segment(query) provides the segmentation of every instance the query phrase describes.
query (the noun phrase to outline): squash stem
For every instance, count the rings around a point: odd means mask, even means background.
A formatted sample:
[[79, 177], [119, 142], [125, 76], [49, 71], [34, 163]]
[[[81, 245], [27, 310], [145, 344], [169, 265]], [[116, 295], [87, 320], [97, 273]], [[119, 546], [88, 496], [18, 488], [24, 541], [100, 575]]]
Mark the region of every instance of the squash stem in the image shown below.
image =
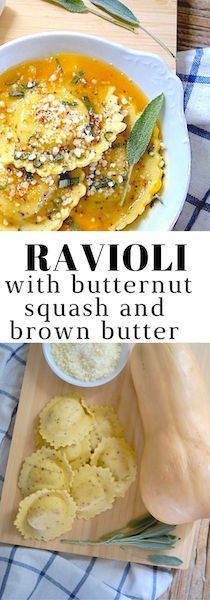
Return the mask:
[[130, 184], [132, 174], [133, 170], [133, 165], [131, 165], [129, 169], [128, 176], [126, 182], [119, 205], [121, 206], [119, 207], [123, 207], [124, 203], [126, 199]]

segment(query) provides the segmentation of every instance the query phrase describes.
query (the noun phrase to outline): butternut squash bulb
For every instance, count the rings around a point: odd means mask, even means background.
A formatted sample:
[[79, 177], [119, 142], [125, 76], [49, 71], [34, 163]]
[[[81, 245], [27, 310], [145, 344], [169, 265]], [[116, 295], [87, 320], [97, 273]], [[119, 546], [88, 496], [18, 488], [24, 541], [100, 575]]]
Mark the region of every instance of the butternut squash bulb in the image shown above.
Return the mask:
[[197, 519], [210, 517], [210, 411], [208, 407], [208, 399], [201, 372], [190, 347], [180, 344], [136, 344], [133, 348], [131, 354], [131, 368], [133, 380], [136, 391], [144, 432], [144, 445], [141, 464], [140, 477], [140, 487], [142, 499], [147, 509], [154, 517], [162, 522], [170, 524], [178, 524], [190, 522]]

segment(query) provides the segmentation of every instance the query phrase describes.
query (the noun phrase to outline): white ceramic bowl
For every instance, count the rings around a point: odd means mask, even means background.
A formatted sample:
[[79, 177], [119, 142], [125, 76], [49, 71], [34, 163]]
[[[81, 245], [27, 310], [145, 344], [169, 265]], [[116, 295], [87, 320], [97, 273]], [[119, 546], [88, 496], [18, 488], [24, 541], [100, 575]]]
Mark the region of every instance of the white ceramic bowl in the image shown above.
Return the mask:
[[105, 384], [112, 380], [119, 375], [125, 366], [127, 362], [130, 348], [130, 344], [126, 343], [121, 344], [121, 351], [118, 363], [116, 367], [109, 376], [99, 379], [92, 381], [85, 381], [76, 379], [70, 376], [60, 369], [52, 356], [51, 351], [51, 343], [43, 343], [42, 346], [44, 356], [48, 364], [51, 369], [59, 378], [68, 383], [80, 387], [87, 387], [85, 388], [93, 387], [97, 387]]
[[132, 229], [154, 231], [160, 230], [165, 231], [171, 229], [177, 220], [185, 200], [189, 185], [190, 175], [190, 149], [187, 128], [183, 110], [183, 90], [182, 85], [178, 77], [171, 73], [164, 61], [155, 54], [134, 51], [117, 44], [96, 37], [66, 32], [49, 32], [17, 39], [0, 47], [0, 73], [19, 63], [64, 52], [90, 55], [110, 63], [126, 74], [143, 90], [149, 99], [162, 92], [165, 96], [165, 105], [160, 116], [164, 144], [166, 148], [166, 176], [164, 182], [164, 190], [162, 194], [162, 203], [156, 203], [152, 208], [147, 210], [142, 218], [138, 220]]
[[0, 16], [2, 14], [5, 4], [5, 0], [0, 0]]

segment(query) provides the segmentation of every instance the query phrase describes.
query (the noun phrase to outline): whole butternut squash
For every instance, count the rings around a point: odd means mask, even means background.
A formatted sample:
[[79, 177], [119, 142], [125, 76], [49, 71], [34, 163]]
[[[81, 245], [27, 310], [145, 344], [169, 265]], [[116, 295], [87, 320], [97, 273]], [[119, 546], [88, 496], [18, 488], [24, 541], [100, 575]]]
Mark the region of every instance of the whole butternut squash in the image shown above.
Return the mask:
[[181, 344], [136, 344], [133, 348], [131, 354], [131, 370], [138, 401], [144, 432], [144, 445], [141, 464], [140, 477], [140, 485], [141, 495], [147, 509], [156, 519], [169, 524], [180, 524], [203, 518], [210, 517], [210, 411], [208, 407], [208, 399], [201, 372], [192, 351], [188, 346]]

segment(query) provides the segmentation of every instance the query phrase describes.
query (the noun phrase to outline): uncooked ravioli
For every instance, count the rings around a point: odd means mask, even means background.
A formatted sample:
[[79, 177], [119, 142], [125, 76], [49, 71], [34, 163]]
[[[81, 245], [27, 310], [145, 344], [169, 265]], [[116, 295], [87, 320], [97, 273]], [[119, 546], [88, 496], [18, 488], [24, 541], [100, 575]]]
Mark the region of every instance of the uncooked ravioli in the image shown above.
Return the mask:
[[[36, 447], [41, 448], [25, 459], [20, 472], [18, 484], [22, 494], [25, 498], [20, 502], [15, 524], [19, 532], [27, 539], [34, 539], [42, 541], [52, 540], [71, 529], [74, 518], [87, 520], [111, 508], [115, 497], [123, 496], [134, 479], [136, 474], [136, 456], [134, 451], [124, 440], [122, 427], [114, 408], [106, 406], [85, 406], [83, 397], [74, 395], [57, 396], [48, 402], [40, 413], [40, 425], [35, 431]], [[111, 434], [117, 437], [107, 437]], [[69, 445], [63, 445], [67, 440]]]
[[41, 435], [41, 434], [39, 430], [39, 424], [36, 428], [34, 433], [35, 437], [35, 445], [37, 450], [41, 449], [43, 446], [48, 447], [52, 447]]
[[112, 507], [114, 496], [114, 482], [110, 470], [106, 468], [94, 467], [86, 465], [75, 471], [74, 479], [71, 488], [71, 494], [77, 506], [77, 517], [86, 520]]
[[[62, 447], [58, 449], [59, 453], [66, 459], [70, 466], [73, 470], [77, 469], [81, 466], [89, 462], [91, 455], [91, 450], [90, 439], [91, 431], [89, 434], [84, 436], [84, 438], [73, 444], [68, 446]], [[43, 447], [43, 446], [47, 447], [51, 447], [49, 443], [41, 436], [39, 429], [37, 426], [35, 433], [35, 438], [36, 448], [39, 449]]]
[[92, 450], [94, 450], [103, 437], [110, 437], [114, 436], [119, 437], [123, 436], [123, 428], [117, 415], [115, 411], [112, 407], [104, 406], [98, 406], [90, 405], [91, 410], [95, 418], [95, 421], [92, 429], [89, 435], [91, 447]]
[[85, 464], [90, 460], [91, 454], [90, 438], [91, 432], [83, 438], [83, 439], [76, 443], [70, 446], [65, 447], [60, 449], [61, 455], [64, 456], [70, 465], [74, 470]]
[[93, 426], [94, 418], [91, 412], [85, 404], [82, 397], [73, 394], [69, 395], [57, 396], [50, 400], [43, 409], [40, 414], [40, 435], [56, 448], [72, 445], [82, 440], [89, 432]]
[[73, 472], [65, 457], [58, 452], [51, 448], [43, 447], [25, 459], [20, 473], [18, 485], [23, 495], [26, 496], [36, 491], [43, 489], [66, 490], [68, 491], [73, 479]]
[[53, 540], [71, 529], [76, 513], [76, 507], [75, 503], [69, 494], [65, 491], [43, 489], [27, 496], [20, 502], [17, 516], [14, 524], [15, 524], [18, 530], [25, 539], [34, 539], [42, 541], [46, 541]]
[[134, 481], [136, 474], [136, 469], [137, 459], [134, 450], [121, 438], [109, 437], [103, 438], [96, 448], [91, 459], [91, 465], [110, 469], [111, 472], [114, 479], [114, 492], [116, 496], [123, 497], [130, 485]]

